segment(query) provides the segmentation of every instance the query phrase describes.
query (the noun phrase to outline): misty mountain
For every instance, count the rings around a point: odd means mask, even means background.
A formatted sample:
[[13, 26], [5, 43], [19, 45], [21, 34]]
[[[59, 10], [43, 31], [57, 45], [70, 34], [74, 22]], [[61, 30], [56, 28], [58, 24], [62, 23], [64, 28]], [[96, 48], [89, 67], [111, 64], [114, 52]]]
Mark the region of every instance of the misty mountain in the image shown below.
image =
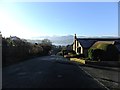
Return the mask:
[[[42, 36], [36, 37], [33, 39], [37, 38], [38, 39], [34, 40], [27, 39], [28, 42], [35, 43], [42, 43], [40, 42], [44, 39], [49, 39], [52, 43], [54, 45], [64, 45], [62, 46], [71, 45], [73, 42], [74, 36], [72, 35], [68, 35], [64, 36]], [[76, 36], [79, 38], [113, 38], [115, 37], [107, 36], [102, 36], [92, 37], [80, 36]]]
[[73, 36], [71, 35], [67, 35], [69, 36], [58, 36], [47, 38], [51, 40], [53, 44], [58, 45], [71, 45], [73, 42]]
[[65, 45], [63, 46], [67, 45], [71, 45], [73, 42], [73, 37], [75, 36], [71, 35], [66, 35], [68, 36], [45, 36], [35, 37], [38, 39], [35, 40], [27, 39], [28, 42], [35, 43], [42, 43], [40, 42], [44, 39], [49, 39], [51, 41], [53, 45]]
[[41, 43], [43, 41], [41, 40], [37, 40], [27, 39], [27, 41], [34, 44], [35, 43]]

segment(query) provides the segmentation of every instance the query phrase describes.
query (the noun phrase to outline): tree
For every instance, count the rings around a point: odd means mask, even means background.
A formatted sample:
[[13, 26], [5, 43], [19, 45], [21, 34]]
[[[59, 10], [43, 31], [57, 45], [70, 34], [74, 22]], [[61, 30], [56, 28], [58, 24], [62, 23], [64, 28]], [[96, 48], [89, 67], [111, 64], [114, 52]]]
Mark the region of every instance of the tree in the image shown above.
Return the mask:
[[52, 42], [48, 39], [44, 39], [40, 42], [43, 44], [46, 44], [51, 46], [52, 44]]
[[62, 50], [61, 46], [52, 45], [52, 47], [51, 51], [53, 52], [50, 53], [55, 55]]
[[52, 49], [52, 43], [49, 39], [46, 39], [42, 40], [41, 44], [39, 44], [43, 49], [43, 53], [41, 54], [45, 55], [48, 55], [49, 54], [51, 49]]

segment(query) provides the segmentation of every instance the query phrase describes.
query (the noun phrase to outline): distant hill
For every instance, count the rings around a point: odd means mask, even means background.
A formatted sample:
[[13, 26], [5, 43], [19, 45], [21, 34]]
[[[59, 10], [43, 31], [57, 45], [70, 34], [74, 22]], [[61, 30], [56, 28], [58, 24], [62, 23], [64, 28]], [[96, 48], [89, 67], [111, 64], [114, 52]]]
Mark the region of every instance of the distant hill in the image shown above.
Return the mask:
[[[41, 40], [45, 39], [49, 39], [52, 43], [52, 44], [57, 45], [62, 45], [66, 46], [67, 45], [71, 45], [73, 42], [74, 36], [72, 35], [68, 35], [64, 36], [45, 36], [35, 37], [38, 39], [34, 40], [27, 39], [28, 42], [35, 43], [41, 43]], [[97, 37], [90, 37], [80, 36], [76, 36], [79, 38], [116, 38], [114, 37], [105, 36]]]
[[62, 45], [66, 46], [67, 45], [71, 45], [73, 42], [73, 37], [75, 36], [69, 35], [65, 36], [41, 36], [36, 38], [38, 39], [35, 40], [27, 39], [28, 42], [35, 43], [42, 43], [40, 42], [44, 39], [48, 39], [53, 43], [51, 44], [58, 45]]
[[41, 43], [42, 40], [35, 40], [27, 39], [27, 41], [34, 44], [35, 43]]
[[73, 36], [71, 35], [67, 35], [69, 36], [58, 36], [47, 38], [51, 40], [53, 44], [58, 45], [69, 45], [67, 44], [71, 45], [73, 42]]

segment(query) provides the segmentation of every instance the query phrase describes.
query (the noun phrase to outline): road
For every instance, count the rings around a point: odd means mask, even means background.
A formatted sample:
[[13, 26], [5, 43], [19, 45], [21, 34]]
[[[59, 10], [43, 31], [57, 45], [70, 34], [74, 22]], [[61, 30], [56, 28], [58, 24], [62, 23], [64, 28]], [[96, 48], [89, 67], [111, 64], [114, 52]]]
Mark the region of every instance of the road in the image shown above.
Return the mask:
[[22, 62], [18, 64], [13, 65], [3, 68], [2, 73], [2, 86], [3, 90], [5, 88], [101, 88], [106, 90], [106, 88], [100, 84], [100, 83], [96, 81], [91, 77], [85, 73], [82, 69], [78, 67], [75, 63], [71, 62], [64, 58], [59, 56], [43, 56], [45, 57], [40, 57], [32, 59]]
[[103, 65], [101, 69], [101, 67], [90, 66], [84, 65], [86, 66], [81, 66], [81, 68], [87, 72], [93, 77], [100, 81], [101, 82], [108, 88], [111, 90], [116, 90], [114, 89], [120, 88], [120, 77], [119, 79], [120, 75], [120, 70], [119, 72], [120, 68], [114, 68], [112, 67], [106, 68], [104, 67], [103, 69]]

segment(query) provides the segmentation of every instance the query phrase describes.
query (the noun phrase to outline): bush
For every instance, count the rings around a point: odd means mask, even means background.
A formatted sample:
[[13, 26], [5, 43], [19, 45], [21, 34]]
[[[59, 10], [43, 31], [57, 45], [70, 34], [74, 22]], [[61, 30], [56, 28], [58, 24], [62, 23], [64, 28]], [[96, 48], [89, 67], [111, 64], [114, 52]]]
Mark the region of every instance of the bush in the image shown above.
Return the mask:
[[93, 60], [94, 56], [93, 54], [94, 48], [90, 48], [88, 51], [88, 58], [92, 60]]
[[105, 51], [104, 53], [104, 51], [100, 49], [97, 49], [93, 48], [95, 49], [91, 49], [88, 51], [88, 55], [90, 59], [100, 61], [98, 60], [103, 60], [104, 56]]
[[63, 53], [62, 52], [58, 52], [57, 55], [63, 56]]
[[48, 55], [52, 47], [51, 45], [45, 44], [41, 44], [39, 45], [43, 48], [42, 55]]
[[11, 37], [9, 38], [2, 38], [2, 62], [3, 66], [15, 63], [20, 61], [24, 61], [23, 60], [37, 56], [39, 56], [48, 55], [51, 49], [52, 45], [50, 41], [51, 40], [45, 40], [47, 39], [43, 40], [44, 41], [40, 44], [36, 44], [38, 43], [33, 44], [26, 41], [24, 41], [21, 39], [20, 38], [16, 39], [11, 39]]
[[77, 53], [73, 50], [72, 50], [67, 51], [71, 54], [75, 54]]
[[110, 44], [111, 45], [107, 45], [107, 47], [105, 49], [105, 59], [112, 61], [118, 61], [119, 59], [119, 54], [118, 50], [114, 45]]
[[119, 57], [118, 49], [116, 48], [117, 47], [112, 44], [108, 44], [102, 43], [103, 44], [98, 44], [97, 46], [93, 48], [91, 47], [88, 51], [88, 57], [92, 60], [98, 60], [107, 61], [105, 60], [114, 61], [118, 61]]

